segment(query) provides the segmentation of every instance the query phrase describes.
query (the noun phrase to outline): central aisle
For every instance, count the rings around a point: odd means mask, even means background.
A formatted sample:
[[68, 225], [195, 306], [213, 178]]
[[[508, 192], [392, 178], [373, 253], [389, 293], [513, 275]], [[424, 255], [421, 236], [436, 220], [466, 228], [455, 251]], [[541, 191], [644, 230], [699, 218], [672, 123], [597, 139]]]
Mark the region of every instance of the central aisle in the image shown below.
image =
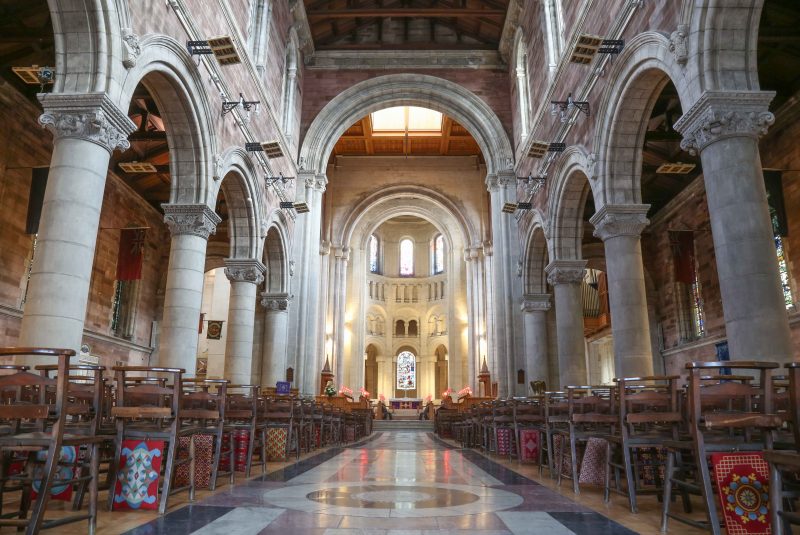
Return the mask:
[[205, 500], [183, 508], [129, 532], [129, 535], [157, 534], [236, 535], [278, 534], [305, 535], [509, 535], [630, 534], [634, 532], [472, 451], [451, 448], [428, 433], [411, 431], [376, 433], [370, 440], [350, 448], [335, 448], [286, 468], [218, 492]]

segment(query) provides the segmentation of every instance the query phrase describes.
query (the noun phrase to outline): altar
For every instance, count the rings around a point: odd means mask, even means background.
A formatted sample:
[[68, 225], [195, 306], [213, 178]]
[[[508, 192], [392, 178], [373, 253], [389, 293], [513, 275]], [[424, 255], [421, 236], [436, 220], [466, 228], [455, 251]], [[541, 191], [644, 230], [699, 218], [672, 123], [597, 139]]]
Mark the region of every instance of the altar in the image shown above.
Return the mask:
[[390, 398], [390, 408], [393, 410], [402, 409], [400, 410], [405, 410], [409, 409], [418, 410], [421, 408], [423, 399], [409, 398]]

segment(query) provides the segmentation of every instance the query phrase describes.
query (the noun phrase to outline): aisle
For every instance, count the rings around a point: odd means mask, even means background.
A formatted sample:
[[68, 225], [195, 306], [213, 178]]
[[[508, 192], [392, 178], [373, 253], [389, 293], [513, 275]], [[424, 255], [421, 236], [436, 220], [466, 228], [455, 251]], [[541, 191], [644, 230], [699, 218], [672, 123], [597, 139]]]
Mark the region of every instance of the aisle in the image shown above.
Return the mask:
[[630, 534], [634, 532], [474, 452], [454, 449], [435, 439], [432, 434], [412, 431], [376, 433], [371, 440], [356, 447], [330, 450], [286, 468], [222, 491], [194, 505], [185, 507], [127, 533], [131, 535], [157, 534], [236, 535], [278, 534], [305, 535], [509, 535]]

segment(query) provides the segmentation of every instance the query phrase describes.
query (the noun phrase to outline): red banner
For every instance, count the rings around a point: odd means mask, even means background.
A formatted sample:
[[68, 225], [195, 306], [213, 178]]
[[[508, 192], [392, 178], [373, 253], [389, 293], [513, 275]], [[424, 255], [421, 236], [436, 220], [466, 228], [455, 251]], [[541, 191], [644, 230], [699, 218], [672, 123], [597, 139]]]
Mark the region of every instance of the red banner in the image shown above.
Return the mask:
[[694, 239], [692, 231], [670, 231], [669, 236], [670, 242], [672, 249], [676, 281], [687, 284], [693, 284], [695, 280], [695, 274]]
[[144, 248], [146, 231], [143, 229], [122, 229], [121, 231], [118, 255], [116, 279], [120, 281], [141, 280]]

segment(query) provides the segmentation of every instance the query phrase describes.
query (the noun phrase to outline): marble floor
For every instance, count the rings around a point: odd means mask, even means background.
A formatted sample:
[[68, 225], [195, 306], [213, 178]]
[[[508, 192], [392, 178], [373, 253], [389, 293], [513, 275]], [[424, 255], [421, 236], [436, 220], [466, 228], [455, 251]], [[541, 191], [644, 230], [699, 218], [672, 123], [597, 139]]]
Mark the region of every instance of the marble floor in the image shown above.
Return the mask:
[[[426, 535], [430, 534], [491, 535], [552, 535], [589, 534], [620, 535], [637, 533], [561, 493], [473, 451], [459, 449], [437, 439], [430, 433], [409, 431], [377, 432], [366, 442], [346, 448], [334, 448], [278, 470], [231, 487], [225, 487], [194, 502], [125, 532], [129, 535], [159, 535], [163, 534], [226, 535]], [[112, 533], [102, 528], [100, 533]]]

